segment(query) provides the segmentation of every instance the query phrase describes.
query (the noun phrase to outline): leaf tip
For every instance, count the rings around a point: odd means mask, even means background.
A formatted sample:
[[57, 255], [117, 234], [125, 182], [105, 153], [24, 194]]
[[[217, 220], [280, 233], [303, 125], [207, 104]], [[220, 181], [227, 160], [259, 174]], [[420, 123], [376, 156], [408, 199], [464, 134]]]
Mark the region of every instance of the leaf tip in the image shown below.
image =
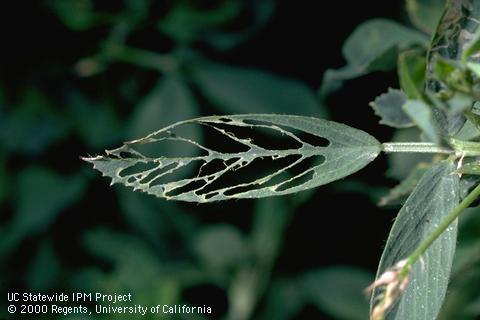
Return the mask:
[[95, 163], [93, 162], [99, 160], [103, 159], [103, 156], [95, 156], [93, 157], [89, 156], [85, 157], [81, 156], [79, 158], [84, 161], [91, 163]]

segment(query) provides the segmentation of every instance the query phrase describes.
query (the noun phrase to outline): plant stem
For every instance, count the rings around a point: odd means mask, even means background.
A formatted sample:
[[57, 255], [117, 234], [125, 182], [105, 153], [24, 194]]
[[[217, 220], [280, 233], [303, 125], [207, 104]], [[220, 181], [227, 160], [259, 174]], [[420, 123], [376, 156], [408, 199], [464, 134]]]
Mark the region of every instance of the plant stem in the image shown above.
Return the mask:
[[454, 208], [445, 218], [427, 237], [413, 252], [408, 258], [405, 266], [401, 269], [399, 273], [401, 278], [405, 277], [408, 273], [413, 265], [417, 262], [430, 246], [449, 226], [464, 210], [480, 196], [480, 184], [472, 190], [462, 201], [459, 205]]
[[178, 60], [169, 54], [161, 54], [154, 52], [146, 50], [123, 46], [111, 45], [108, 46], [106, 51], [109, 57], [117, 60], [137, 65], [167, 73], [171, 73], [178, 70], [179, 64]]
[[451, 154], [455, 154], [454, 150], [442, 147], [434, 143], [422, 142], [390, 142], [382, 144], [382, 150], [387, 153], [403, 152], [404, 153], [432, 153]]

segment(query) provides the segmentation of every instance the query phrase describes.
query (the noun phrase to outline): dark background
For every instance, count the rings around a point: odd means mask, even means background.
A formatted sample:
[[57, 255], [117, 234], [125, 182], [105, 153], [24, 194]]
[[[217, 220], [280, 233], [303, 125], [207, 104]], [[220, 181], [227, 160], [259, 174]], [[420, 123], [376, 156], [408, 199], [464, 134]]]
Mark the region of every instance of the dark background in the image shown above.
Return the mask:
[[[45, 291], [73, 290], [69, 279], [83, 269], [94, 267], [107, 273], [115, 271], [115, 263], [85, 248], [84, 233], [101, 226], [148, 243], [119, 212], [118, 192], [108, 186], [108, 182], [80, 160], [79, 156], [100, 153], [103, 149], [118, 146], [124, 137], [122, 132], [111, 132], [112, 137], [104, 140], [112, 144], [92, 147], [74, 130], [69, 128], [42, 150], [32, 147], [26, 151], [16, 145], [35, 137], [18, 138], [5, 128], [2, 138], [9, 140], [6, 147], [0, 146], [1, 159], [5, 169], [4, 195], [0, 203], [2, 231], [6, 233], [18, 209], [20, 198], [19, 177], [29, 166], [41, 166], [64, 176], [80, 175], [89, 181], [81, 199], [62, 209], [47, 227], [26, 236], [2, 256], [1, 290], [31, 290], [28, 273], [41, 244], [46, 241], [52, 245], [53, 254], [60, 263], [50, 285], [45, 285]], [[116, 127], [120, 131], [136, 105], [131, 101], [121, 101], [120, 82], [130, 78], [135, 82], [138, 96], [149, 91], [159, 76], [157, 72], [121, 62], [114, 63], [102, 73], [89, 77], [79, 77], [73, 70], [77, 61], [96, 52], [99, 44], [108, 35], [108, 27], [102, 26], [79, 31], [67, 28], [45, 3], [40, 1], [10, 1], [1, 9], [0, 66], [0, 86], [3, 106], [1, 115], [6, 119], [14, 113], [27, 87], [33, 87], [47, 97], [56, 118], [67, 122], [75, 120], [68, 106], [68, 91], [80, 91], [93, 101], [114, 105], [120, 125]], [[353, 265], [374, 273], [396, 209], [379, 209], [372, 200], [379, 193], [394, 185], [396, 181], [383, 177], [387, 167], [386, 157], [382, 156], [372, 164], [352, 177], [315, 190], [313, 195], [297, 208], [283, 235], [283, 245], [274, 265], [273, 276], [296, 277], [310, 270], [332, 265]], [[381, 17], [404, 21], [403, 1], [364, 2], [318, 1], [278, 1], [269, 21], [245, 41], [228, 50], [217, 50], [199, 40], [191, 46], [213, 61], [241, 67], [253, 67], [278, 75], [299, 80], [314, 90], [318, 90], [325, 69], [341, 67], [345, 63], [341, 54], [342, 43], [358, 24], [370, 18]], [[164, 261], [195, 261], [183, 233], [221, 223], [230, 224], [246, 235], [252, 227], [254, 201], [241, 200], [208, 205], [176, 204], [185, 213], [180, 217], [195, 228], [169, 227], [184, 223], [172, 215], [163, 221], [166, 236], [160, 239], [165, 251]], [[343, 88], [329, 97], [326, 103], [332, 119], [366, 131], [381, 141], [389, 141], [393, 131], [379, 124], [368, 103], [389, 87], [398, 87], [395, 72], [377, 72], [345, 83]], [[148, 23], [143, 23], [130, 34], [127, 42], [133, 46], [159, 52], [169, 52], [175, 41]], [[227, 291], [222, 286], [207, 282], [182, 289], [182, 301], [198, 302], [207, 300], [211, 305], [228, 307]], [[330, 317], [316, 306], [307, 303], [294, 315], [294, 319], [314, 319]], [[146, 20], [162, 19], [175, 1], [160, 1]], [[97, 1], [95, 10], [116, 12], [122, 10], [122, 3], [115, 1]], [[207, 116], [211, 110], [207, 105], [200, 113]], [[266, 304], [266, 298], [260, 298], [258, 310]], [[344, 181], [352, 181], [361, 187], [352, 187]], [[153, 199], [162, 208], [165, 200]], [[215, 5], [215, 1], [205, 1], [204, 6]], [[8, 126], [0, 118], [0, 128]], [[26, 130], [34, 136], [41, 133]]]

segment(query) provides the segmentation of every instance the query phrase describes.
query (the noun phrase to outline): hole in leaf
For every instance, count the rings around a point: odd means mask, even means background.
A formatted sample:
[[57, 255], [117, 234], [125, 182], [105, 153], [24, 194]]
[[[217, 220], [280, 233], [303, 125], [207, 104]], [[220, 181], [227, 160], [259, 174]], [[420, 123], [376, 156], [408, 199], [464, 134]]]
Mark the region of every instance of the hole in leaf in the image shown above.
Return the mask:
[[158, 166], [158, 164], [154, 162], [146, 162], [148, 163], [143, 162], [139, 162], [134, 165], [124, 169], [119, 173], [120, 177], [124, 177], [135, 174], [144, 172], [153, 169]]
[[133, 153], [126, 151], [122, 151], [118, 154], [120, 155], [109, 155], [119, 159], [139, 159], [141, 158], [137, 155]]
[[[233, 170], [227, 171], [217, 179], [209, 184], [203, 189], [198, 192], [204, 194], [220, 189], [245, 183], [249, 183], [279, 171], [280, 170], [300, 159], [302, 155], [289, 155], [284, 157], [273, 159], [271, 157], [259, 158], [255, 159], [249, 165], [240, 164]], [[266, 181], [261, 187], [267, 186], [270, 181]]]
[[[227, 153], [240, 153], [248, 151], [250, 147], [229, 137], [229, 136], [207, 125], [202, 125], [203, 132], [205, 139], [205, 146], [210, 149], [214, 150], [218, 152]], [[228, 132], [232, 132], [232, 130], [225, 130]]]
[[284, 191], [294, 187], [300, 186], [305, 183], [309, 181], [313, 178], [314, 173], [312, 169], [311, 171], [308, 172], [299, 176], [292, 180], [281, 185], [276, 188], [276, 191]]
[[205, 199], [209, 199], [213, 197], [218, 195], [220, 193], [218, 192], [212, 192], [210, 193], [209, 193], [205, 195]]
[[[255, 190], [273, 186], [281, 183], [308, 170], [313, 167], [322, 163], [325, 161], [325, 157], [319, 155], [317, 156], [312, 156], [304, 159], [300, 162], [289, 168], [279, 174], [274, 176], [267, 182], [263, 184], [255, 184], [233, 188], [225, 191], [225, 195], [230, 196], [253, 190]], [[280, 186], [275, 191], [281, 191], [286, 189], [279, 190]]]
[[146, 183], [147, 183], [171, 169], [175, 167], [178, 164], [176, 163], [170, 163], [170, 164], [159, 168], [151, 172], [144, 178], [139, 182], [143, 184]]
[[[305, 142], [313, 146], [320, 147], [327, 147], [330, 143], [329, 139], [312, 134], [306, 132], [301, 130], [286, 126], [276, 125], [278, 127], [293, 134], [300, 139]], [[268, 122], [264, 121], [254, 120], [245, 120], [242, 122], [255, 126], [272, 126], [272, 124]], [[297, 141], [293, 139], [293, 137], [292, 140]]]
[[214, 126], [225, 130], [234, 134], [238, 138], [250, 140], [254, 144], [262, 148], [269, 150], [282, 150], [297, 149], [302, 147], [302, 143], [282, 132], [276, 129], [271, 128], [259, 127], [241, 126], [225, 124], [216, 124]]
[[318, 136], [309, 133], [298, 131], [298, 134], [296, 134], [301, 140], [313, 146], [318, 147], [327, 147], [330, 145], [330, 141], [328, 139]]
[[[161, 185], [177, 181], [183, 179], [190, 176], [190, 177], [198, 172], [198, 168], [202, 162], [200, 159], [196, 161], [192, 161], [187, 164], [180, 167], [171, 172], [164, 175], [160, 177], [158, 176], [151, 179], [150, 183], [150, 187]], [[174, 168], [178, 165], [175, 164]]]
[[206, 181], [202, 180], [195, 180], [197, 181], [192, 181], [185, 185], [181, 187], [171, 190], [166, 193], [166, 196], [173, 196], [171, 197], [177, 196], [184, 193], [188, 193], [189, 192], [197, 189], [200, 188], [206, 184]]
[[[234, 163], [238, 161], [239, 160], [241, 159], [237, 157], [229, 159], [228, 159], [224, 161], [227, 167], [228, 166], [229, 166]], [[242, 164], [246, 164], [246, 161], [242, 161]]]
[[197, 155], [207, 155], [206, 151], [200, 148], [189, 142], [183, 141], [176, 138], [171, 138], [174, 140], [163, 140], [154, 142], [134, 144], [130, 145], [132, 149], [142, 154], [143, 156], [154, 159], [163, 157], [168, 158], [174, 158], [189, 157]]
[[[225, 169], [226, 168], [240, 159], [241, 158], [235, 157], [237, 158], [233, 158], [225, 160], [218, 159], [214, 159], [205, 164], [199, 168], [199, 171], [198, 176], [201, 177], [208, 176]], [[213, 177], [209, 177], [209, 179], [213, 179]]]
[[275, 185], [287, 180], [300, 174], [324, 162], [325, 162], [325, 157], [321, 155], [314, 155], [316, 156], [311, 156], [304, 159], [300, 162], [290, 168], [286, 170], [281, 174], [276, 176], [270, 181], [268, 185], [271, 186]]

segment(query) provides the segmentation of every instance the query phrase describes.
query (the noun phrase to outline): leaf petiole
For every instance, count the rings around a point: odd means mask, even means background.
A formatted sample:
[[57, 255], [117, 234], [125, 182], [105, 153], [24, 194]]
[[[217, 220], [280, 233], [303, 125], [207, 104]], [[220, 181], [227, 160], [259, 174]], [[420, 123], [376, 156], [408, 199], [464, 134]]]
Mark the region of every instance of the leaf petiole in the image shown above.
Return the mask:
[[435, 143], [423, 142], [389, 142], [385, 143], [382, 143], [382, 150], [386, 153], [431, 153], [450, 154], [454, 154], [457, 152], [452, 149], [442, 147]]

